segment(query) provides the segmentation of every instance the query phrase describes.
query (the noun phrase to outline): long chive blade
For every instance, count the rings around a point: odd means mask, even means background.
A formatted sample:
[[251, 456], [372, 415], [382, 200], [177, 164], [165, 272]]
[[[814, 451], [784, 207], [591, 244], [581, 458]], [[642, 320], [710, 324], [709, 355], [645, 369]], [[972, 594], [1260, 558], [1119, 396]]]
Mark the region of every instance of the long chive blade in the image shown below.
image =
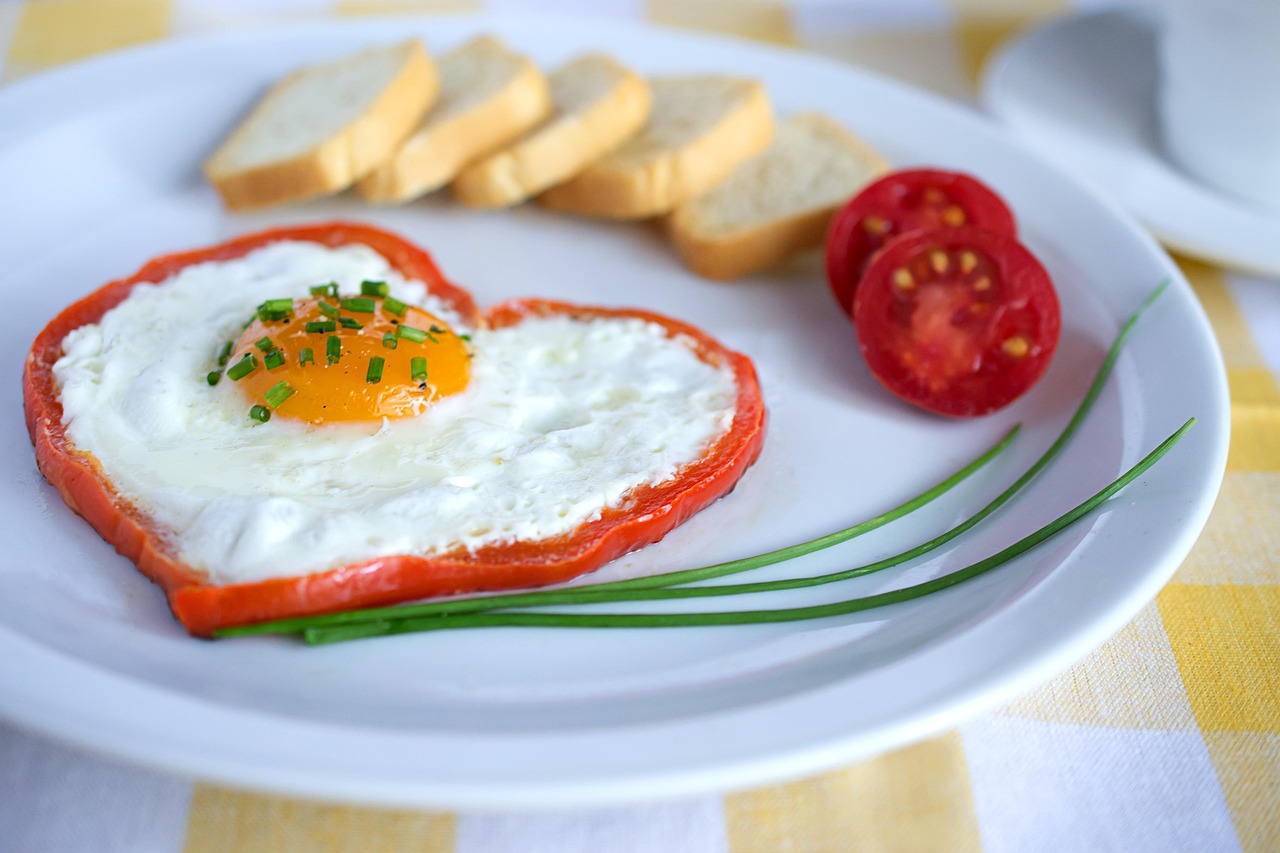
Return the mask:
[[[602, 583], [562, 591], [552, 590], [501, 594], [482, 598], [454, 599], [417, 605], [401, 605], [344, 612], [319, 616], [269, 622], [223, 629], [217, 632], [217, 636], [236, 636], [294, 632], [311, 625], [376, 619], [395, 614], [411, 615], [423, 613], [457, 612], [531, 605], [546, 602], [545, 596], [553, 595], [557, 598], [549, 603], [561, 604], [574, 602], [558, 598], [562, 595], [615, 587], [613, 583]], [[795, 555], [818, 550], [859, 536], [883, 526], [908, 514], [940, 497], [983, 467], [1010, 446], [1020, 431], [1020, 425], [1015, 425], [999, 441], [966, 465], [926, 491], [879, 515], [844, 529], [792, 547]], [[769, 560], [759, 565], [766, 565], [786, 559], [780, 554], [791, 549], [781, 549], [766, 554], [733, 562], [742, 563], [752, 560]], [[425, 358], [422, 372], [425, 379]]]
[[601, 614], [526, 612], [503, 612], [393, 619], [326, 627], [304, 628], [303, 637], [308, 644], [324, 644], [368, 637], [433, 630], [490, 627], [547, 627], [616, 628], [682, 627], [776, 623], [841, 616], [916, 599], [954, 586], [989, 572], [1039, 545], [1086, 516], [1146, 472], [1179, 442], [1197, 420], [1192, 417], [1141, 460], [1101, 490], [1039, 529], [998, 552], [958, 570], [925, 582], [873, 595], [818, 605], [790, 608], [699, 613], [655, 613]]

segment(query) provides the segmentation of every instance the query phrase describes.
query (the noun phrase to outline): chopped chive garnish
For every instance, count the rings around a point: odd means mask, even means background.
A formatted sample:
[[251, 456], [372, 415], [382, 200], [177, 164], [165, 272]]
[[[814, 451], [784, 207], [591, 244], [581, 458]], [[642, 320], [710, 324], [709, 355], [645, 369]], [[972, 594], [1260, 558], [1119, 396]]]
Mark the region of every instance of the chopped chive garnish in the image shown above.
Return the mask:
[[337, 327], [336, 323], [332, 321], [313, 321], [305, 324], [305, 331], [309, 333], [327, 333], [335, 331]]
[[436, 334], [444, 334], [447, 330], [433, 323], [429, 328], [429, 332]]
[[257, 357], [251, 353], [245, 353], [239, 362], [226, 369], [226, 375], [235, 382], [246, 376], [255, 370], [258, 364]]
[[361, 297], [351, 297], [340, 300], [339, 305], [344, 310], [360, 313], [373, 313], [376, 307], [376, 303], [373, 299]]
[[466, 342], [470, 342], [472, 338], [470, 334], [461, 334], [457, 337]]
[[335, 281], [328, 284], [309, 287], [310, 293], [314, 296], [323, 296], [327, 295], [333, 298], [337, 298], [339, 286]]
[[285, 358], [284, 354], [281, 350], [275, 349], [264, 355], [264, 365], [267, 370], [272, 370], [284, 366], [285, 362]]
[[318, 302], [318, 307], [321, 313], [330, 318], [336, 320], [339, 316], [339, 309], [323, 299]]
[[270, 410], [266, 407], [262, 405], [253, 405], [249, 411], [249, 417], [254, 420], [260, 423], [264, 423], [270, 420], [271, 416]]
[[299, 353], [299, 365], [305, 365], [310, 363], [314, 363], [314, 356], [313, 349], [308, 347], [309, 348], [302, 348]]
[[276, 347], [269, 337], [264, 336], [255, 342], [254, 346], [264, 352], [269, 352]]
[[265, 393], [264, 397], [267, 405], [274, 409], [279, 407], [282, 403], [295, 393], [295, 389], [286, 381], [280, 381], [274, 385]]
[[206, 376], [207, 383], [211, 386], [216, 386], [219, 382], [222, 375], [222, 371], [211, 371]]
[[331, 365], [335, 364], [339, 361], [341, 353], [341, 344], [340, 339], [336, 336], [329, 336], [326, 342], [326, 353], [327, 363]]
[[416, 356], [411, 358], [411, 380], [417, 382], [427, 380], [427, 362], [425, 357]]
[[218, 353], [217, 360], [218, 366], [225, 366], [228, 361], [233, 350], [234, 344], [233, 340], [228, 340], [223, 343]]
[[383, 299], [382, 307], [385, 311], [396, 316], [404, 316], [407, 310], [407, 304], [393, 297], [387, 296]]
[[279, 320], [286, 319], [293, 310], [293, 300], [289, 298], [268, 299], [257, 308], [257, 317], [262, 320]]
[[347, 317], [340, 317], [339, 320], [340, 325], [344, 328], [359, 330], [364, 326], [353, 318]]
[[389, 292], [389, 287], [387, 283], [383, 281], [374, 281], [366, 280], [361, 283], [361, 293], [365, 296], [386, 297]]
[[396, 333], [398, 337], [404, 338], [412, 342], [419, 343], [424, 342], [429, 336], [427, 331], [403, 324], [397, 326]]
[[398, 340], [394, 332], [386, 332], [382, 338], [382, 345], [387, 348], [395, 350], [398, 344]]
[[366, 382], [370, 384], [378, 384], [381, 380], [385, 359], [380, 356], [373, 356], [370, 360], [366, 375]]

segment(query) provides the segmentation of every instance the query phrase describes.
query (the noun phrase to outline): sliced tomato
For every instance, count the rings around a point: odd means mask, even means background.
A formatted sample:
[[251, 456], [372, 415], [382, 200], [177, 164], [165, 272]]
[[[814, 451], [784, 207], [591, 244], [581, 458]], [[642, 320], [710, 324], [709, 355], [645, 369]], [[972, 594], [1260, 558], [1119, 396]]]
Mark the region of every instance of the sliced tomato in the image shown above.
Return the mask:
[[[25, 364], [23, 387], [27, 421], [40, 470], [70, 506], [143, 573], [166, 591], [172, 612], [193, 635], [208, 636], [218, 628], [464, 592], [537, 586], [567, 580], [658, 539], [732, 488], [761, 451], [766, 415], [758, 379], [749, 358], [727, 349], [697, 328], [665, 317], [633, 310], [593, 308], [532, 299], [503, 303], [481, 317], [468, 293], [444, 280], [427, 253], [395, 235], [362, 225], [332, 223], [262, 232], [205, 249], [155, 259], [132, 276], [109, 283], [62, 312], [38, 335]], [[661, 484], [636, 488], [617, 506], [569, 534], [539, 541], [510, 543], [437, 555], [393, 555], [303, 576], [232, 585], [212, 585], [200, 571], [182, 561], [166, 530], [116, 492], [94, 457], [77, 449], [67, 437], [52, 366], [62, 355], [62, 341], [71, 330], [97, 321], [141, 282], [157, 282], [190, 264], [239, 257], [264, 244], [285, 239], [309, 240], [329, 246], [364, 243], [384, 255], [398, 271], [423, 283], [479, 325], [506, 326], [533, 316], [553, 315], [638, 317], [661, 325], [669, 336], [685, 341], [704, 361], [732, 369], [738, 386], [737, 408], [730, 427], [698, 459]]]
[[1016, 224], [1010, 209], [994, 190], [968, 174], [932, 169], [913, 169], [890, 173], [870, 184], [853, 197], [835, 216], [829, 229], [825, 256], [828, 281], [837, 300], [847, 313], [852, 313], [853, 295], [870, 258], [894, 237], [914, 230], [947, 227], [977, 226], [1016, 237]]
[[978, 227], [912, 232], [893, 241], [871, 261], [854, 296], [853, 317], [862, 352], [873, 374], [894, 394], [925, 409], [951, 416], [979, 416], [1007, 406], [1030, 389], [1045, 372], [1057, 345], [1061, 326], [1059, 302], [1049, 274], [1034, 256], [1014, 238]]

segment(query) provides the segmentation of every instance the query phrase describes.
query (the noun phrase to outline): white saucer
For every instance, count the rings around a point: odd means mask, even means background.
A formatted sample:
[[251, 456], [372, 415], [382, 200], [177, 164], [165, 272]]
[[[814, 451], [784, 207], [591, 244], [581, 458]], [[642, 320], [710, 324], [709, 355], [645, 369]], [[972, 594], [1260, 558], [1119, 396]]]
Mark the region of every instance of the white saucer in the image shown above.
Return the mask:
[[1110, 10], [1072, 16], [1043, 26], [1003, 47], [985, 68], [980, 94], [985, 107], [1026, 143], [1068, 171], [1116, 199], [1171, 249], [1247, 272], [1280, 277], [1280, 206], [1272, 211], [1206, 186], [1180, 171], [1162, 152], [1155, 114], [1157, 70], [1154, 20], [1138, 10]]

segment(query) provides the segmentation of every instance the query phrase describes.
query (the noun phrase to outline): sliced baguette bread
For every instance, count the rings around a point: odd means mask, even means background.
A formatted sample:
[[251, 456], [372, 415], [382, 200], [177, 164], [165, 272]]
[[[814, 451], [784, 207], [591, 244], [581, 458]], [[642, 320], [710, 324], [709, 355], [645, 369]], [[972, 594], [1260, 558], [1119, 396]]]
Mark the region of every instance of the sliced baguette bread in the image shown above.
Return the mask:
[[795, 116], [779, 124], [773, 143], [762, 153], [745, 163], [716, 188], [674, 210], [664, 222], [673, 244], [688, 267], [700, 275], [715, 279], [731, 279], [775, 264], [800, 251], [821, 245], [835, 212], [866, 183], [889, 169], [888, 162], [875, 150], [828, 117], [814, 112]]
[[638, 132], [649, 115], [651, 99], [646, 80], [603, 54], [588, 54], [572, 60], [549, 75], [553, 112], [546, 122], [510, 146], [461, 170], [452, 186], [454, 197], [466, 205], [481, 207], [511, 206], [567, 179]]
[[368, 50], [328, 63], [301, 69], [277, 83], [205, 163], [205, 174], [231, 210], [246, 210], [310, 198], [343, 190], [390, 156], [414, 128], [431, 105], [439, 88], [437, 70], [421, 44], [416, 40]]
[[358, 183], [358, 192], [368, 201], [402, 203], [447, 185], [465, 165], [511, 142], [544, 119], [552, 109], [547, 81], [540, 69], [526, 57], [510, 50], [502, 41], [492, 36], [480, 36], [439, 57], [441, 87], [440, 96], [421, 124], [394, 155]]
[[549, 208], [598, 217], [637, 219], [660, 215], [715, 186], [744, 161], [765, 148], [773, 134], [773, 115], [765, 88], [757, 81], [725, 76], [686, 76], [652, 79], [653, 107], [648, 123], [639, 134], [568, 181], [545, 192], [538, 200]]

